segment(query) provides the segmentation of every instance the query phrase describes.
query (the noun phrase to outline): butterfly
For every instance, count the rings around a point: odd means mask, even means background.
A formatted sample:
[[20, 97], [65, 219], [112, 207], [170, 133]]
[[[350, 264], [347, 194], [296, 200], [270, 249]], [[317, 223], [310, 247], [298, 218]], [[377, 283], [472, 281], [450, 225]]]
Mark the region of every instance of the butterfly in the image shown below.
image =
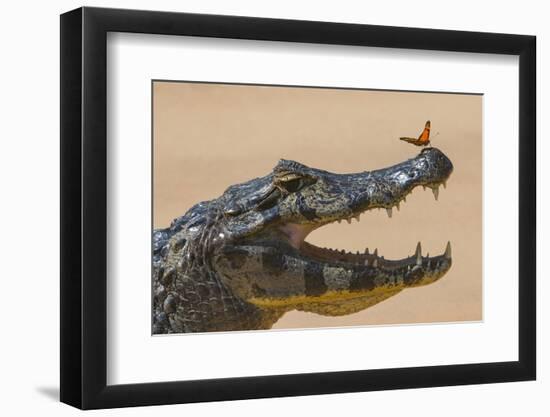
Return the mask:
[[402, 140], [417, 146], [426, 146], [430, 144], [430, 139], [429, 141], [430, 134], [431, 124], [429, 120], [425, 123], [425, 125], [424, 129], [418, 138], [404, 137], [400, 137], [400, 140]]

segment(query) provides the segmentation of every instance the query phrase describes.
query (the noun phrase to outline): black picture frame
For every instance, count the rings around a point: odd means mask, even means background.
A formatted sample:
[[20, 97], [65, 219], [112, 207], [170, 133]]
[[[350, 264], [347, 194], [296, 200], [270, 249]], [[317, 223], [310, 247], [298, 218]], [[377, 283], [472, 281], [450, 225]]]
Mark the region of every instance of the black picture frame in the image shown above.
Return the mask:
[[[532, 36], [272, 19], [83, 7], [61, 15], [61, 309], [61, 401], [82, 409], [89, 409], [320, 394], [532, 380], [536, 378], [536, 165], [536, 38]], [[107, 180], [106, 41], [108, 32], [121, 32], [346, 45], [515, 55], [519, 56], [519, 293], [519, 361], [437, 366], [264, 376], [107, 386], [106, 299]]]

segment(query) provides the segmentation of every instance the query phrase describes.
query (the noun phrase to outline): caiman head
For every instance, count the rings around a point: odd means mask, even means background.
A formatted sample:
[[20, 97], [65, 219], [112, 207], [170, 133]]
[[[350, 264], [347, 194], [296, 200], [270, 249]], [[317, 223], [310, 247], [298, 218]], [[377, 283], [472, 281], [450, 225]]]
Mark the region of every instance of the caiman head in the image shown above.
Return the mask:
[[385, 209], [391, 218], [393, 209], [399, 206], [413, 189], [420, 186], [431, 189], [437, 199], [440, 184], [444, 186], [453, 169], [451, 161], [437, 148], [428, 148], [420, 152], [416, 157], [385, 169], [349, 174], [338, 174], [308, 167], [297, 162], [282, 159], [267, 176], [229, 187], [217, 201], [219, 213], [216, 217], [215, 226], [206, 238], [201, 232], [202, 240], [207, 239], [208, 262], [220, 279], [237, 297], [262, 309], [276, 309], [286, 311], [294, 309], [328, 315], [340, 315], [362, 310], [391, 296], [406, 288], [429, 284], [441, 278], [452, 266], [450, 242], [442, 255], [430, 257], [422, 255], [419, 242], [414, 255], [396, 260], [386, 259], [376, 252], [352, 253], [318, 247], [305, 241], [309, 233], [332, 222], [359, 220], [362, 214], [373, 209]]

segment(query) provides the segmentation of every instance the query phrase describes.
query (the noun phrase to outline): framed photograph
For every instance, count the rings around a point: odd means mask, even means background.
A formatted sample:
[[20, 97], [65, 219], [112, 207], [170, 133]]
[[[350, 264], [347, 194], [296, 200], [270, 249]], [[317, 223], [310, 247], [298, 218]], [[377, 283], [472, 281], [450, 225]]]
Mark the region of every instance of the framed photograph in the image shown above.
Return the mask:
[[536, 238], [535, 37], [529, 36], [229, 16], [92, 8], [85, 7], [61, 15], [61, 402], [86, 409], [532, 380], [536, 377]]

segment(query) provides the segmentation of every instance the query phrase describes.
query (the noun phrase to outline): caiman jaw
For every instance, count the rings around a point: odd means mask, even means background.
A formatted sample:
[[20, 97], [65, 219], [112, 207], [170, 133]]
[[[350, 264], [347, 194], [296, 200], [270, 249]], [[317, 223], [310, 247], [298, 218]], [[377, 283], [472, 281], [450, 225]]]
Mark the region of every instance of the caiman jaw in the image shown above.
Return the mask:
[[[306, 237], [314, 230], [323, 226], [307, 224], [285, 224], [280, 226], [280, 230], [287, 238], [290, 245], [296, 250], [300, 257], [309, 261], [321, 264], [329, 268], [340, 268], [352, 270], [365, 269], [377, 270], [382, 274], [403, 277], [404, 282], [409, 278], [408, 286], [414, 286], [420, 282], [413, 282], [417, 276], [416, 271], [422, 267], [424, 276], [422, 281], [422, 285], [428, 284], [443, 275], [451, 267], [451, 243], [447, 242], [444, 252], [438, 256], [422, 256], [421, 242], [418, 242], [413, 255], [399, 260], [389, 260], [378, 254], [378, 248], [371, 252], [367, 246], [362, 254], [358, 251], [354, 253], [343, 250], [328, 248], [322, 248], [305, 241]], [[350, 224], [353, 218], [359, 223], [361, 212], [345, 219]], [[438, 191], [437, 184], [431, 186], [437, 201]], [[329, 223], [336, 222], [340, 223], [342, 218]]]
[[374, 209], [385, 209], [391, 218], [394, 209], [417, 187], [431, 188], [437, 200], [440, 185], [444, 185], [452, 172], [452, 162], [436, 147], [421, 151], [416, 157], [387, 168], [374, 171], [351, 174], [336, 174], [306, 167], [291, 161], [283, 161], [274, 170], [273, 177], [249, 200], [248, 207], [255, 207], [242, 215], [250, 227], [243, 232], [237, 228], [229, 229], [233, 236], [239, 236], [234, 245], [223, 246], [216, 263], [225, 281], [242, 298], [260, 306], [267, 307], [304, 308], [327, 302], [334, 307], [337, 300], [369, 297], [368, 303], [378, 302], [404, 288], [429, 284], [444, 275], [452, 265], [450, 242], [442, 255], [430, 257], [422, 255], [420, 242], [413, 255], [397, 260], [387, 260], [376, 251], [352, 254], [342, 250], [324, 249], [306, 242], [306, 238], [313, 230], [333, 222], [359, 220], [362, 213]]
[[[344, 220], [349, 224], [351, 224], [353, 220], [360, 222], [361, 215], [370, 210], [372, 210], [368, 208], [357, 213], [353, 213], [345, 217], [323, 223], [305, 223], [301, 224], [297, 223], [286, 223], [279, 226], [279, 230], [286, 236], [290, 245], [299, 250], [302, 249], [304, 244], [311, 246], [315, 247], [305, 241], [306, 237], [313, 231], [328, 224], [337, 222], [340, 223]], [[434, 183], [427, 185], [423, 185], [424, 190], [428, 187], [432, 190], [435, 200], [437, 201], [439, 197], [439, 188], [440, 184]], [[406, 196], [403, 196], [394, 206], [385, 208], [386, 211], [389, 218], [393, 218], [393, 207], [396, 207], [399, 212], [401, 201], [406, 201]], [[368, 254], [368, 248], [366, 248], [364, 253]], [[444, 188], [446, 187], [446, 180], [443, 184]], [[334, 251], [334, 249], [324, 249], [330, 251]], [[347, 255], [353, 255], [350, 251]]]
[[404, 283], [410, 286], [416, 282], [424, 284], [431, 282], [441, 276], [451, 267], [451, 247], [449, 241], [442, 255], [430, 257], [422, 257], [420, 241], [418, 242], [414, 255], [398, 260], [388, 260], [378, 254], [377, 248], [371, 253], [367, 247], [363, 253], [354, 253], [333, 249], [321, 248], [305, 241], [306, 237], [314, 230], [328, 224], [344, 220], [351, 224], [353, 219], [359, 221], [362, 214], [375, 208], [386, 210], [388, 216], [393, 217], [393, 207], [399, 210], [401, 202], [405, 202], [408, 195], [417, 187], [429, 188], [433, 192], [435, 200], [439, 200], [439, 186], [445, 186], [452, 171], [452, 165], [445, 155], [434, 147], [423, 151], [415, 158], [386, 169], [365, 173], [335, 176], [334, 182], [344, 189], [348, 188], [354, 190], [348, 197], [348, 210], [339, 208], [335, 214], [328, 212], [311, 221], [282, 223], [278, 226], [279, 230], [296, 252], [296, 256], [308, 263], [317, 263], [322, 268], [340, 268], [352, 275], [367, 272], [386, 277], [388, 282]]

